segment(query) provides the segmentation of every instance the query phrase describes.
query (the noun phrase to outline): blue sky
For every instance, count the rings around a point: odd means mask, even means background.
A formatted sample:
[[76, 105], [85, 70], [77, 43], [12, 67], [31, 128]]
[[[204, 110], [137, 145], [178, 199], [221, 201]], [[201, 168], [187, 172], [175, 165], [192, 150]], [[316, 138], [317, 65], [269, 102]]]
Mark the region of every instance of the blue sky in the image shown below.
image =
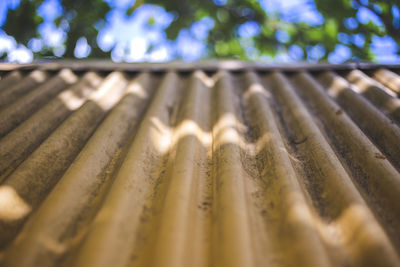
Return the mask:
[[[97, 39], [99, 47], [105, 51], [112, 50], [112, 60], [118, 62], [124, 61], [129, 62], [147, 61], [152, 62], [162, 62], [171, 60], [178, 57], [186, 61], [195, 61], [205, 56], [206, 49], [204, 41], [208, 32], [213, 26], [213, 20], [208, 18], [196, 23], [190, 28], [182, 31], [176, 42], [168, 41], [163, 31], [173, 21], [173, 16], [159, 7], [151, 5], [144, 5], [134, 12], [129, 18], [125, 13], [126, 8], [133, 4], [134, 0], [103, 0], [110, 5], [112, 9], [106, 16], [107, 25], [100, 32]], [[14, 39], [0, 30], [0, 53], [8, 51], [8, 61], [13, 61], [26, 63], [33, 60], [32, 51], [38, 51], [45, 45], [52, 46], [56, 56], [62, 56], [64, 49], [62, 44], [66, 37], [64, 30], [56, 28], [52, 21], [56, 17], [63, 12], [58, 0], [46, 0], [38, 11], [45, 21], [38, 27], [42, 38], [31, 40], [27, 47], [16, 43]], [[303, 21], [311, 25], [319, 25], [325, 22], [323, 18], [318, 12], [313, 2], [309, 0], [261, 0], [262, 7], [272, 16], [280, 14], [283, 20], [294, 22]], [[393, 63], [400, 62], [400, 58], [394, 54], [399, 50], [397, 44], [389, 37], [373, 37], [373, 50], [377, 57], [377, 61], [383, 63]], [[305, 59], [300, 48], [293, 45], [288, 52], [279, 53], [274, 59], [264, 55], [261, 60], [276, 62], [292, 62], [298, 60], [316, 61], [324, 51], [322, 46], [310, 47], [309, 52], [310, 57]], [[248, 38], [258, 33], [259, 27], [256, 23], [248, 22], [239, 27], [238, 33], [247, 49], [247, 54], [250, 59], [259, 59], [258, 55]], [[344, 45], [337, 45], [335, 51], [329, 55], [329, 62], [334, 63], [340, 63], [348, 59], [351, 54], [349, 49]], [[0, 0], [0, 26], [4, 24], [7, 9], [17, 7], [20, 0]], [[84, 36], [78, 41], [75, 51], [75, 57], [84, 58], [91, 52]], [[360, 9], [357, 14], [357, 18], [362, 24], [370, 20], [379, 23], [379, 19], [367, 9]], [[358, 21], [350, 18], [345, 25], [349, 27], [354, 27]], [[277, 39], [284, 41], [287, 37], [284, 31], [277, 33]], [[154, 26], [148, 27], [147, 22], [152, 16], [155, 20]], [[364, 38], [360, 35], [355, 37], [358, 44], [362, 45]], [[348, 36], [343, 34], [338, 37], [344, 44]], [[224, 0], [213, 0], [217, 4], [224, 4]], [[393, 10], [399, 15], [399, 10]], [[149, 46], [154, 48], [149, 52]]]

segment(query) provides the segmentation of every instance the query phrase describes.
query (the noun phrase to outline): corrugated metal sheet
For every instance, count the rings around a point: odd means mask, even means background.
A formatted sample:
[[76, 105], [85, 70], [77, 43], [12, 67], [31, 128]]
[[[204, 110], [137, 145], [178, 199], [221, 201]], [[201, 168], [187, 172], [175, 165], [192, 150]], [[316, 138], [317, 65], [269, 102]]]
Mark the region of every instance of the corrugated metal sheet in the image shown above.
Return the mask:
[[70, 64], [31, 65], [20, 68], [7, 65], [0, 79], [0, 262], [5, 266], [300, 266], [400, 266], [400, 78], [396, 66], [353, 65], [275, 66], [223, 62], [203, 65], [189, 64], [181, 68], [179, 64], [137, 65]]

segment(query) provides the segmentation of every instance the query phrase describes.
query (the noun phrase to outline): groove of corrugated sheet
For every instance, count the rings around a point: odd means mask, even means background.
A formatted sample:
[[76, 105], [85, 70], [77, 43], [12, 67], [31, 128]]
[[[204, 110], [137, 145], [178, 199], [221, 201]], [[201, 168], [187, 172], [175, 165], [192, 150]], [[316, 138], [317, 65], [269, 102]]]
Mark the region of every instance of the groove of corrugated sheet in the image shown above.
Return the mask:
[[65, 68], [58, 71], [35, 68], [31, 71], [17, 70], [3, 72], [0, 83], [0, 261], [3, 266], [258, 266], [400, 266], [400, 240], [400, 79], [396, 69], [341, 70], [307, 71], [246, 70], [205, 72], [200, 69], [184, 72], [164, 71], [109, 72], [82, 71], [78, 72]]

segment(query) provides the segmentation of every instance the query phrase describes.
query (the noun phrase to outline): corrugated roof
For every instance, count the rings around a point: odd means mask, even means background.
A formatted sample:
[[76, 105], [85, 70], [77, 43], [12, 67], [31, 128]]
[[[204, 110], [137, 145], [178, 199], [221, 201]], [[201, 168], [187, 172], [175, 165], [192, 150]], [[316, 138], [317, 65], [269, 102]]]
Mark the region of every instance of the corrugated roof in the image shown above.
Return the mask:
[[21, 66], [3, 65], [0, 83], [0, 260], [4, 266], [292, 266], [400, 266], [400, 85], [399, 66], [351, 64], [345, 65], [291, 65], [282, 66], [232, 62], [218, 62], [203, 64], [114, 64], [65, 62]]

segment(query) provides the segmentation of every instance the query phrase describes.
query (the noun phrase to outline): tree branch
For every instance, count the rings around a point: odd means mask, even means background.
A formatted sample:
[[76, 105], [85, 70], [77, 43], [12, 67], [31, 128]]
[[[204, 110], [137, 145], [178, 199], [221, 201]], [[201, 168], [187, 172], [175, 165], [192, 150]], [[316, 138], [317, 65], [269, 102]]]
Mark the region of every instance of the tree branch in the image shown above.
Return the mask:
[[386, 17], [382, 14], [380, 14], [369, 4], [364, 4], [359, 0], [355, 0], [356, 3], [360, 6], [366, 8], [372, 12], [377, 16], [378, 16], [384, 25], [388, 34], [398, 43], [400, 44], [400, 35], [398, 34], [398, 30], [393, 26], [391, 21], [390, 18]]

